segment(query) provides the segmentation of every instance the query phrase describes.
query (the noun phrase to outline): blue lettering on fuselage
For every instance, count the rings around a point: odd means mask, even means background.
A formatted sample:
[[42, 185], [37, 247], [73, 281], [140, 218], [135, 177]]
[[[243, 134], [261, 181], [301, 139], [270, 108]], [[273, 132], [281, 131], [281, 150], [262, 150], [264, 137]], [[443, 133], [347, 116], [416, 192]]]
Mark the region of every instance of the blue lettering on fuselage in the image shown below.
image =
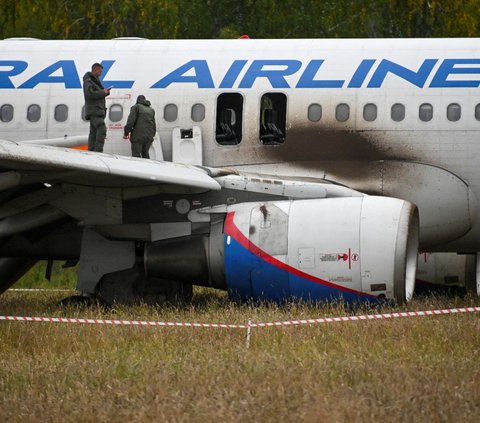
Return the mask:
[[[70, 89], [80, 89], [82, 87], [74, 60], [60, 60], [48, 66], [21, 84], [16, 88], [24, 89], [32, 89], [36, 87], [40, 84], [64, 84], [65, 88]], [[5, 88], [15, 88], [11, 78], [15, 76], [19, 75], [27, 69], [28, 63], [24, 61], [8, 60], [2, 60], [0, 63], [0, 89]], [[101, 62], [103, 67], [103, 71], [101, 79], [105, 86], [110, 86], [114, 88], [121, 88], [128, 89], [133, 87], [134, 80], [118, 81], [110, 81], [105, 79], [109, 70], [115, 62], [114, 60], [105, 60]], [[60, 75], [53, 75], [59, 71]]]
[[100, 79], [104, 87], [111, 87], [117, 89], [131, 89], [135, 81], [131, 80], [120, 81], [118, 80], [107, 80], [105, 79], [108, 73], [108, 72], [115, 62], [114, 60], [104, 60], [100, 63], [103, 67], [103, 71]]
[[368, 74], [376, 61], [375, 59], [364, 59], [360, 64], [356, 70], [349, 83], [347, 87], [350, 88], [361, 88]]
[[[260, 82], [268, 84], [272, 89], [318, 89], [361, 88], [378, 89], [385, 85], [385, 80], [400, 80], [407, 84], [420, 88], [479, 88], [480, 82], [480, 58], [459, 59], [445, 59], [439, 63], [439, 59], [432, 58], [424, 59], [422, 63], [412, 68], [387, 59], [369, 59], [362, 59], [354, 70], [338, 71], [339, 79], [327, 79], [321, 77], [325, 59], [315, 59], [305, 62], [295, 59], [273, 59], [251, 60], [241, 59], [233, 60], [224, 74], [214, 81], [208, 61], [203, 59], [190, 60], [162, 77], [149, 87], [155, 89], [164, 89], [181, 84], [186, 85], [191, 84], [198, 89], [250, 89]], [[61, 60], [54, 62], [27, 79], [21, 80], [22, 75], [29, 67], [29, 62], [21, 60], [0, 60], [0, 89], [33, 89], [39, 86], [51, 84], [61, 84], [67, 89], [80, 89], [82, 86], [75, 60]], [[111, 80], [106, 77], [116, 60], [101, 60], [104, 69], [101, 79], [104, 85], [119, 89], [132, 89], [136, 80]]]
[[[174, 83], [196, 83], [199, 88], [215, 88], [208, 64], [206, 60], [191, 60], [173, 71], [150, 87], [153, 88], [166, 88]], [[184, 74], [194, 69], [194, 75], [186, 75]]]
[[426, 81], [437, 61], [437, 59], [426, 59], [417, 72], [408, 69], [389, 60], [384, 59], [380, 63], [367, 86], [369, 88], [380, 88], [384, 80], [388, 73], [392, 73], [418, 87], [422, 89]]
[[[81, 88], [80, 80], [73, 60], [61, 60], [49, 66], [26, 81], [17, 88], [28, 89], [34, 88], [41, 83], [63, 83], [66, 88]], [[62, 76], [52, 76], [52, 74], [62, 69]]]
[[324, 61], [325, 60], [312, 60], [307, 66], [305, 70], [301, 76], [295, 88], [341, 88], [345, 81], [343, 80], [315, 80], [314, 78]]
[[[245, 75], [239, 85], [239, 88], [251, 88], [255, 82], [257, 78], [267, 78], [273, 88], [290, 88], [290, 86], [285, 78], [287, 76], [294, 74], [301, 68], [302, 64], [300, 60], [254, 60], [245, 74]], [[284, 69], [268, 69], [269, 66], [277, 68], [280, 67]]]
[[447, 80], [448, 76], [454, 74], [480, 74], [480, 67], [462, 67], [456, 68], [455, 65], [471, 65], [473, 64], [480, 65], [480, 59], [445, 59], [440, 66], [430, 84], [430, 87], [439, 88], [444, 88], [451, 87], [455, 88], [462, 87], [480, 87], [480, 80], [467, 80], [453, 81]]
[[227, 72], [223, 78], [220, 84], [219, 88], [225, 89], [228, 88], [233, 88], [235, 82], [248, 60], [235, 60], [232, 64]]
[[[0, 88], [15, 88], [15, 87], [10, 78], [20, 74], [28, 67], [28, 63], [24, 61], [15, 61], [0, 60]], [[7, 71], [2, 69], [7, 68]]]

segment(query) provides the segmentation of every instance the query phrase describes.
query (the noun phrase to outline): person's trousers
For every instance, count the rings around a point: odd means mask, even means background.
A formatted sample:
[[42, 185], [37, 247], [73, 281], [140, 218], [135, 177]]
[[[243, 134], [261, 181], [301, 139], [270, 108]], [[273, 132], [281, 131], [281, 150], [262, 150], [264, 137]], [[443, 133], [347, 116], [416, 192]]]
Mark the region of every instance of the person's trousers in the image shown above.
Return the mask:
[[104, 142], [105, 144], [106, 132], [107, 132], [105, 122], [105, 117], [91, 116], [90, 119], [90, 129], [88, 141], [88, 150], [90, 151], [103, 152]]
[[132, 155], [132, 157], [136, 157], [145, 158], [149, 159], [149, 150], [152, 143], [152, 141], [137, 141], [131, 143]]

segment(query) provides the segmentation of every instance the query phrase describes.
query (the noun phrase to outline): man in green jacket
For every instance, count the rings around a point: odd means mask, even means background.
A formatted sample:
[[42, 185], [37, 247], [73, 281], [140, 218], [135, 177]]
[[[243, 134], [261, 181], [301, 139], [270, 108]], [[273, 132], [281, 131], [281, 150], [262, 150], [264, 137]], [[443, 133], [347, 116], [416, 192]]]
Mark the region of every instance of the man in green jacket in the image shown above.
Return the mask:
[[103, 66], [98, 63], [92, 64], [91, 72], [87, 72], [83, 78], [83, 87], [85, 102], [85, 119], [90, 120], [90, 130], [88, 142], [88, 151], [103, 152], [103, 149], [106, 136], [106, 127], [105, 123], [106, 111], [106, 104], [105, 99], [110, 93], [110, 88], [104, 88], [99, 79], [103, 70]]
[[132, 157], [140, 157], [149, 159], [149, 149], [153, 141], [156, 131], [155, 113], [154, 109], [150, 107], [151, 103], [147, 100], [144, 95], [139, 95], [135, 105], [131, 107], [126, 126], [124, 128], [124, 139], [130, 138], [132, 153]]

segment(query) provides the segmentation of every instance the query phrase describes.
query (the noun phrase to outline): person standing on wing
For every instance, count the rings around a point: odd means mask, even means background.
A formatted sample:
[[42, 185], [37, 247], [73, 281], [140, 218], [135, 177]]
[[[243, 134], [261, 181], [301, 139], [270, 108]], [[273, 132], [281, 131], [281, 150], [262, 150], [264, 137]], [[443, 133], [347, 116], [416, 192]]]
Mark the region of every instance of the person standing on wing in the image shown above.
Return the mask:
[[90, 129], [88, 141], [88, 151], [103, 152], [103, 149], [107, 132], [105, 123], [106, 111], [106, 103], [105, 99], [110, 93], [110, 88], [104, 88], [99, 79], [103, 70], [103, 66], [99, 63], [92, 64], [91, 72], [86, 73], [83, 78], [83, 87], [85, 102], [85, 119], [90, 121]]
[[150, 107], [151, 103], [147, 100], [144, 95], [139, 95], [135, 105], [131, 107], [126, 126], [124, 128], [124, 139], [130, 138], [132, 153], [132, 157], [140, 157], [149, 159], [149, 149], [153, 141], [156, 131], [155, 113], [154, 109]]

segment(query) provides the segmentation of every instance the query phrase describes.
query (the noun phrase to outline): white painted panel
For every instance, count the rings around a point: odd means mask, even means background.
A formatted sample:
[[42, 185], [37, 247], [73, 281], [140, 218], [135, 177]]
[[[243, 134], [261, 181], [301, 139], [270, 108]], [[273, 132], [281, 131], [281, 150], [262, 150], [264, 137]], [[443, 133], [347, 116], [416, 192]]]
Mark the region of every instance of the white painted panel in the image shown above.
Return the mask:
[[192, 130], [192, 137], [185, 137], [185, 132], [182, 138], [182, 129], [178, 127], [173, 129], [172, 140], [172, 161], [178, 163], [199, 165], [203, 165], [202, 136], [200, 127], [196, 126], [193, 126]]

